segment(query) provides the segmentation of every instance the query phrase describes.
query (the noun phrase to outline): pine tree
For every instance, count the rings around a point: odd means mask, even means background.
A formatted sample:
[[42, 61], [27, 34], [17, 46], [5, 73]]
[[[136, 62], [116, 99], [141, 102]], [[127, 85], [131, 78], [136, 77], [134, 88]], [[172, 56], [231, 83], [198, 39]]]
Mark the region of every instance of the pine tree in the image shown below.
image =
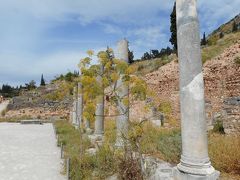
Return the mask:
[[173, 46], [174, 51], [177, 51], [177, 31], [176, 16], [176, 1], [174, 4], [173, 10], [170, 16], [171, 26], [170, 25], [171, 38], [169, 40]]
[[233, 21], [232, 30], [232, 32], [236, 32], [238, 29], [237, 25], [235, 21]]
[[42, 73], [40, 86], [45, 86], [45, 84], [46, 86], [45, 81], [43, 77], [43, 75]]

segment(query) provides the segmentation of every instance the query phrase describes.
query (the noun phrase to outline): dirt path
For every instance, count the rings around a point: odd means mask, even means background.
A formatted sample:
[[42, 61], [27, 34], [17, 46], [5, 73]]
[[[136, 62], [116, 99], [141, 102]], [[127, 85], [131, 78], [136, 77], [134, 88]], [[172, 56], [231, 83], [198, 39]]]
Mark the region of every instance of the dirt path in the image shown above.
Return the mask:
[[60, 158], [60, 149], [56, 147], [56, 141], [53, 129], [52, 124], [36, 125], [24, 125], [16, 123], [0, 123], [0, 180], [65, 180], [66, 178], [60, 174], [62, 167], [62, 162]]

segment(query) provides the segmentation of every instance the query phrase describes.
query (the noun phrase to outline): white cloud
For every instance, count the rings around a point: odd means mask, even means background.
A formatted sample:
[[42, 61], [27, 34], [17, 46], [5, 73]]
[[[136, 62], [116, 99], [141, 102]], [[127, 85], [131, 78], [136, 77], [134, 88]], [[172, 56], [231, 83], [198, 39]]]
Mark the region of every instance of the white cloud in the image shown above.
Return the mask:
[[[42, 72], [48, 81], [57, 75], [63, 74], [70, 71], [78, 70], [78, 64], [81, 58], [88, 56], [85, 52], [69, 51], [62, 51], [60, 52], [56, 52], [46, 55], [42, 56], [28, 55], [29, 56], [22, 55], [22, 56], [10, 54], [0, 54], [0, 70], [1, 68], [0, 75], [0, 85], [5, 82], [10, 82], [14, 85], [18, 85], [23, 84], [31, 80], [39, 80]], [[105, 48], [99, 48], [94, 51], [97, 52]], [[94, 57], [94, 63], [96, 60]]]
[[90, 0], [86, 1], [80, 0], [27, 0], [23, 1], [15, 0], [8, 0], [1, 3], [0, 11], [2, 12], [7, 9], [11, 11], [25, 12], [38, 18], [50, 18], [61, 21], [62, 20], [70, 20], [73, 16], [79, 20], [83, 23], [87, 23], [96, 20], [110, 19], [119, 22], [135, 22], [138, 17], [141, 21], [148, 20], [150, 14], [155, 15], [161, 11], [165, 11], [169, 9], [172, 5], [173, 0], [169, 1], [161, 0], [163, 1], [155, 0], [139, 0], [141, 1], [133, 0], [132, 1], [126, 0], [120, 0], [122, 1], [114, 0]]
[[[0, 82], [13, 82], [15, 85], [18, 81], [25, 82], [27, 78], [39, 78], [41, 73], [48, 74], [50, 78], [58, 74], [66, 72], [68, 69], [73, 70], [81, 57], [85, 56], [84, 52], [78, 52], [77, 49], [93, 43], [93, 48], [102, 49], [97, 47], [109, 44], [115, 40], [112, 36], [121, 37], [127, 37], [130, 41], [130, 46], [135, 53], [135, 57], [140, 57], [143, 52], [153, 48], [157, 49], [168, 46], [169, 18], [174, 0], [87, 0], [6, 0], [0, 0], [0, 40]], [[221, 22], [225, 22], [239, 13], [240, 0], [198, 0], [198, 8], [202, 31], [210, 32], [219, 26]], [[57, 36], [49, 39], [46, 35], [49, 29], [63, 23], [73, 23], [71, 22], [86, 25], [96, 24], [101, 26], [103, 32], [99, 32], [99, 36], [108, 34], [112, 35], [109, 39], [105, 39], [106, 42], [101, 43], [93, 37], [89, 36], [88, 40], [75, 38], [59, 37]], [[40, 47], [45, 45], [45, 43], [74, 45], [69, 48], [61, 47], [61, 49], [56, 49], [49, 47], [49, 51], [39, 52]], [[73, 46], [78, 46], [74, 49], [69, 50]]]
[[104, 27], [104, 32], [108, 34], [115, 34], [122, 35], [123, 33], [122, 29], [118, 26], [110, 24], [102, 24]]
[[240, 5], [240, 1], [238, 0], [199, 0], [198, 3], [198, 7], [200, 20], [201, 24], [200, 25], [202, 30], [207, 32], [210, 33], [220, 25], [222, 25], [218, 23], [222, 23], [227, 21], [234, 17], [236, 15], [240, 13], [239, 9]]
[[157, 25], [155, 26], [150, 26], [132, 30], [130, 31], [128, 36], [132, 37], [136, 37], [135, 38], [134, 42], [132, 42], [133, 46], [135, 49], [139, 49], [144, 47], [146, 51], [150, 49], [160, 49], [160, 47], [166, 46], [167, 36], [163, 31], [163, 29], [161, 26]]

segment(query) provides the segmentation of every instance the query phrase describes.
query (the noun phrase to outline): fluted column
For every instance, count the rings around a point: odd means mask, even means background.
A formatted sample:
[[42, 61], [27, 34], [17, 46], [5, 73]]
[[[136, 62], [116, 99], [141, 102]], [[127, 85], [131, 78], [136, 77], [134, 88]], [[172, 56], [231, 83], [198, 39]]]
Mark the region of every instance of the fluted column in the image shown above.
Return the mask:
[[[120, 146], [119, 147], [123, 146], [123, 142], [122, 135], [126, 135], [127, 133], [129, 121], [129, 106], [124, 104], [122, 100], [124, 98], [128, 98], [129, 94], [129, 87], [123, 83], [122, 77], [121, 76], [117, 83], [117, 93], [119, 98], [117, 107], [119, 115], [117, 118], [116, 125], [117, 123], [117, 135], [116, 146]], [[117, 45], [117, 50], [115, 55], [117, 59], [124, 61], [127, 63], [129, 63], [128, 51], [128, 42], [126, 39], [122, 39], [124, 40], [119, 41]]]
[[211, 165], [208, 153], [207, 130], [205, 115], [204, 85], [203, 81], [202, 64], [200, 44], [200, 38], [199, 25], [196, 7], [196, 0], [176, 0], [177, 22], [177, 33], [180, 76], [180, 95], [181, 117], [182, 150], [181, 160], [177, 167], [177, 176], [174, 178], [179, 180], [190, 179], [217, 179], [218, 173]]

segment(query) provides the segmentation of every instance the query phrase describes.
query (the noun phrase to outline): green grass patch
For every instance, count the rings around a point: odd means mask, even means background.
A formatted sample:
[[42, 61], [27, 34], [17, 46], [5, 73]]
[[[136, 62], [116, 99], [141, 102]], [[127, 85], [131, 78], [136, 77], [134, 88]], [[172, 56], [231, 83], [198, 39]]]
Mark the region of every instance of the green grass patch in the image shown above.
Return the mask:
[[161, 128], [157, 128], [152, 125], [148, 123], [147, 123], [144, 128], [143, 139], [141, 143], [142, 148], [144, 153], [149, 154], [151, 154], [171, 163], [175, 163], [179, 162], [180, 158], [181, 150], [181, 139], [180, 130], [178, 129], [173, 129], [169, 130]]
[[[116, 162], [114, 158], [115, 151], [107, 144], [106, 144], [99, 148], [99, 150], [96, 155], [89, 155], [85, 153], [87, 149], [91, 148], [92, 146], [88, 138], [83, 135], [80, 131], [75, 129], [71, 124], [66, 121], [55, 121], [56, 133], [58, 134], [59, 142], [57, 143], [64, 145], [64, 154], [65, 158], [71, 158], [70, 165], [71, 168], [70, 171], [71, 180], [88, 179], [104, 179], [111, 175], [115, 172]], [[114, 141], [109, 137], [108, 142]]]
[[[156, 157], [171, 163], [176, 164], [180, 162], [181, 148], [181, 136], [180, 129], [174, 129], [158, 128], [147, 122], [142, 125], [142, 129], [138, 126], [130, 128], [130, 136], [134, 141], [138, 139], [140, 143], [137, 150], [134, 145], [126, 152], [115, 148], [114, 146], [116, 138], [116, 134], [115, 121], [110, 120], [106, 120], [105, 125], [105, 140], [103, 146], [100, 147], [96, 155], [89, 155], [84, 152], [92, 146], [87, 138], [82, 135], [79, 130], [76, 130], [72, 125], [65, 121], [57, 121], [55, 125], [59, 139], [59, 143], [63, 143], [65, 146], [65, 157], [70, 157], [71, 161], [71, 172], [70, 172], [72, 180], [87, 179], [104, 179], [116, 173], [119, 174], [120, 178], [136, 176], [140, 177], [139, 170], [138, 161], [131, 156], [131, 153], [136, 152], [136, 151]], [[237, 150], [240, 146], [240, 141], [239, 137], [226, 136], [218, 133], [210, 132], [209, 139], [209, 156], [214, 167], [218, 170], [226, 174], [240, 175], [240, 160], [240, 151]]]
[[145, 60], [137, 62], [136, 62], [130, 66], [134, 66], [137, 70], [137, 75], [144, 75], [152, 72], [157, 70], [162, 66], [170, 62], [175, 59], [176, 59], [176, 56], [173, 55], [169, 56], [163, 56], [162, 58], [158, 58], [149, 60]]

